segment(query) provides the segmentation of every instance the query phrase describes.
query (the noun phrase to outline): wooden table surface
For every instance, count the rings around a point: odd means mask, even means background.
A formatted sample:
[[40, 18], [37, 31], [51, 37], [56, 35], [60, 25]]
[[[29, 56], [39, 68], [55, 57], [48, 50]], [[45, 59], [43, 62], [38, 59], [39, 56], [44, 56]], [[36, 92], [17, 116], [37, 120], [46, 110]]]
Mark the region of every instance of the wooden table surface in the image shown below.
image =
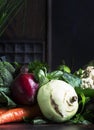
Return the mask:
[[93, 130], [94, 129], [94, 125], [78, 125], [80, 126], [76, 125], [71, 125], [57, 124], [53, 124], [47, 125], [48, 124], [43, 125], [45, 124], [41, 125], [37, 125], [27, 124], [23, 123], [25, 124], [21, 123], [23, 124], [19, 123], [14, 123], [12, 124], [8, 124], [0, 125], [0, 130]]

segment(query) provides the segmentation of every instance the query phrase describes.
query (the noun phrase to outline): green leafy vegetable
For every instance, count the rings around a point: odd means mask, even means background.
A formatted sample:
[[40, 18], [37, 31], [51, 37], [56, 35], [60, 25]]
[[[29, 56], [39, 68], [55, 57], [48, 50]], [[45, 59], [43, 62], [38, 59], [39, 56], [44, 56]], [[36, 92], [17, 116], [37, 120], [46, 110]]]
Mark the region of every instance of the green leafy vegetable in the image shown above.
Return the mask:
[[5, 87], [9, 87], [13, 80], [13, 73], [15, 72], [15, 68], [12, 66], [13, 65], [9, 63], [4, 61], [0, 61], [0, 82], [1, 86]]
[[82, 82], [82, 80], [78, 77], [70, 73], [71, 74], [64, 72], [64, 74], [62, 76], [63, 79], [74, 87], [80, 87], [80, 86]]
[[94, 89], [92, 89], [88, 88], [84, 89], [80, 87], [75, 87], [75, 89], [78, 95], [80, 96], [82, 92], [85, 96], [86, 97], [88, 97], [93, 98], [94, 96]]
[[6, 61], [3, 61], [3, 66], [12, 74], [14, 74], [15, 70], [14, 66], [10, 63]]
[[23, 0], [0, 0], [0, 37], [2, 35], [8, 25], [8, 24], [15, 16], [18, 12], [23, 6], [24, 4]]
[[36, 78], [39, 82], [41, 85], [48, 82], [49, 81], [53, 79], [57, 79], [64, 80], [68, 83], [72, 85], [74, 87], [79, 87], [81, 83], [81, 79], [75, 75], [70, 73], [69, 71], [67, 73], [67, 69], [68, 70], [70, 70], [68, 66], [64, 65], [61, 65], [57, 70], [50, 72], [48, 72], [48, 68], [47, 64], [39, 62], [40, 61], [35, 61], [30, 63], [29, 62], [28, 68], [29, 66], [29, 71], [33, 73], [34, 73], [34, 74]]
[[7, 107], [15, 107], [16, 106], [15, 102], [11, 100], [12, 99], [3, 92], [0, 92], [0, 107], [6, 106]]
[[14, 106], [15, 104], [11, 99], [9, 96], [10, 96], [10, 86], [13, 80], [13, 75], [15, 71], [15, 69], [12, 65], [11, 63], [4, 61], [0, 61], [0, 106], [5, 106], [9, 107], [10, 106]]
[[47, 74], [47, 78], [50, 80], [55, 79], [62, 79], [62, 75], [64, 74], [62, 71], [58, 70], [51, 72]]
[[47, 73], [48, 69], [48, 65], [45, 63], [43, 63], [39, 61], [33, 61], [35, 62], [30, 62], [28, 66], [29, 70], [30, 73], [31, 71], [34, 75], [37, 81], [39, 82], [40, 86], [41, 86], [49, 81], [48, 77], [47, 79], [47, 75], [48, 71]]
[[79, 106], [81, 106], [80, 109], [80, 114], [83, 112], [86, 104], [90, 99], [90, 98], [85, 96], [84, 93], [81, 92], [80, 96], [81, 98], [79, 102]]
[[58, 68], [59, 70], [69, 73], [71, 73], [71, 70], [67, 65], [63, 64], [64, 65], [60, 65]]
[[83, 115], [79, 114], [76, 114], [74, 118], [69, 121], [69, 123], [76, 124], [81, 124], [86, 125], [93, 124], [91, 122], [85, 119]]
[[47, 83], [49, 80], [43, 70], [40, 70], [38, 73], [38, 78], [37, 78], [40, 86], [41, 86]]
[[36, 61], [31, 62], [28, 64], [29, 72], [31, 72], [35, 73], [35, 71], [39, 71], [40, 69], [45, 70], [45, 67], [48, 71], [48, 65], [46, 63], [42, 62], [36, 60]]

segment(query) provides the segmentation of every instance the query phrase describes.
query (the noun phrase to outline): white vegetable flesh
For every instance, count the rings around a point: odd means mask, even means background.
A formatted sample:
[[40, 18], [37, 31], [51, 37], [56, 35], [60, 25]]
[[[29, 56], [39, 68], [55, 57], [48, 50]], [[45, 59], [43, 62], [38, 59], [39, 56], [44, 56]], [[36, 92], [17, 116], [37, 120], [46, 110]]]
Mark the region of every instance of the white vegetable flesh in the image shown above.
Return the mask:
[[63, 81], [59, 80], [52, 80], [46, 84], [39, 89], [37, 98], [38, 102], [39, 105], [42, 112], [45, 117], [53, 121], [60, 122], [66, 121], [73, 117], [76, 113], [78, 109], [78, 97], [73, 87], [67, 83]]

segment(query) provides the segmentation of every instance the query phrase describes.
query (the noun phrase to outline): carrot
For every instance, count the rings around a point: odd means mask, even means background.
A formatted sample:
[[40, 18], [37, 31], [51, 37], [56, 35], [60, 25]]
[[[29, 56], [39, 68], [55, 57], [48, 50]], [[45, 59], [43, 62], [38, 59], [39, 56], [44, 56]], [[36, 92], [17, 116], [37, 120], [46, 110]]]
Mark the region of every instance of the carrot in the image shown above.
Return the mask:
[[25, 117], [29, 118], [33, 118], [37, 116], [40, 116], [41, 114], [39, 107], [36, 105], [37, 106], [27, 107], [22, 107], [14, 108], [10, 109], [4, 113], [0, 115], [0, 124], [2, 124], [14, 122], [19, 122], [23, 121], [24, 116]]

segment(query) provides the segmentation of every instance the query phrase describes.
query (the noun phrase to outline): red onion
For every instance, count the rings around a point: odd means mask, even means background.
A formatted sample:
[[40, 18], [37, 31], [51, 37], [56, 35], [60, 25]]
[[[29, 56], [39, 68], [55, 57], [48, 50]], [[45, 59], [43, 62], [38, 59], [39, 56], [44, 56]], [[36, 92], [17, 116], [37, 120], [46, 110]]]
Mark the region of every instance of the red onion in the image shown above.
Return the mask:
[[24, 68], [20, 74], [16, 77], [12, 84], [11, 89], [11, 94], [13, 98], [14, 101], [19, 104], [29, 105], [33, 104], [36, 100], [36, 96], [37, 92], [39, 86], [37, 82], [35, 81], [34, 76], [32, 73], [28, 73], [28, 69], [26, 68]]

